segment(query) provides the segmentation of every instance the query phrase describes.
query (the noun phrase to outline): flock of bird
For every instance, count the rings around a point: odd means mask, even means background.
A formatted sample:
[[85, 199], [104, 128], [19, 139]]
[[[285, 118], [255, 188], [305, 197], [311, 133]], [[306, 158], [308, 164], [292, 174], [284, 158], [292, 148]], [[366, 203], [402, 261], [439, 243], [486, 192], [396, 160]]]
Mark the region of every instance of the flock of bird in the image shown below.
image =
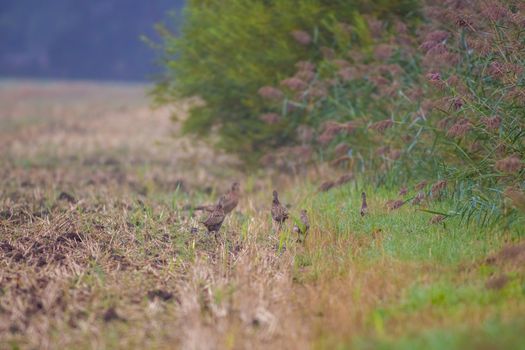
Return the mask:
[[[209, 234], [214, 233], [216, 238], [221, 227], [226, 217], [238, 204], [240, 196], [240, 186], [238, 182], [234, 182], [226, 194], [222, 195], [217, 203], [212, 205], [203, 205], [195, 207], [194, 210], [210, 212], [206, 219], [200, 222], [205, 226]], [[287, 207], [281, 204], [279, 200], [278, 192], [274, 189], [271, 210], [271, 214], [275, 230], [279, 232], [289, 217], [289, 213]], [[302, 209], [300, 213], [300, 223], [295, 223], [293, 227], [292, 232], [298, 236], [298, 240], [304, 242], [310, 228], [310, 223], [306, 209]], [[368, 210], [365, 191], [361, 193], [362, 201], [360, 212], [360, 216], [365, 216]]]

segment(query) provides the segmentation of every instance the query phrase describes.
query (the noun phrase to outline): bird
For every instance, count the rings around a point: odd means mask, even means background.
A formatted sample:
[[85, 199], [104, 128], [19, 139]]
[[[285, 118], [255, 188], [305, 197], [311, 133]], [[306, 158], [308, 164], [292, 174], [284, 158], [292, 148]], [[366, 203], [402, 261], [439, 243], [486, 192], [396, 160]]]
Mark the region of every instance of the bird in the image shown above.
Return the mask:
[[226, 194], [225, 196], [221, 197], [223, 200], [221, 204], [226, 215], [233, 211], [234, 208], [238, 205], [240, 194], [240, 184], [237, 182], [233, 182], [230, 189]]
[[286, 207], [284, 206], [279, 202], [278, 193], [275, 189], [273, 192], [273, 198], [271, 212], [274, 222], [278, 224], [280, 230], [281, 227], [288, 218], [288, 211]]
[[300, 215], [301, 227], [296, 223], [293, 228], [293, 232], [298, 235], [298, 240], [304, 242], [308, 233], [310, 226], [309, 220], [306, 209], [302, 209]]
[[310, 226], [309, 219], [307, 214], [307, 210], [303, 209], [301, 212], [301, 216], [300, 217], [301, 221], [304, 226], [304, 234], [308, 234], [307, 233], [309, 230]]
[[222, 200], [219, 201], [215, 208], [205, 220], [200, 222], [208, 229], [208, 233], [215, 233], [216, 238], [219, 231], [225, 218], [225, 214], [222, 203]]
[[360, 215], [363, 216], [365, 216], [368, 212], [368, 208], [366, 199], [366, 195], [365, 192], [362, 192], [361, 196], [362, 198], [362, 203], [360, 211]]
[[193, 210], [198, 211], [202, 211], [213, 212], [215, 209], [218, 203], [221, 203], [225, 214], [229, 214], [237, 205], [239, 200], [240, 194], [240, 184], [237, 182], [233, 182], [229, 191], [223, 196], [222, 195], [217, 204], [196, 206]]

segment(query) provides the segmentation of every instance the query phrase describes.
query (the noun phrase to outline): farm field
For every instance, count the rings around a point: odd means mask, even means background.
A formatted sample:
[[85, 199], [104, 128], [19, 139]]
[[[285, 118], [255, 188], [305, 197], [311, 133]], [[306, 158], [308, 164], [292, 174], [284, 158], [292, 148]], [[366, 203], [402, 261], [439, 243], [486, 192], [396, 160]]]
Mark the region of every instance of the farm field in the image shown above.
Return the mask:
[[[182, 101], [169, 108], [152, 109], [143, 85], [16, 81], [0, 82], [0, 349], [102, 349], [106, 348], [191, 349], [525, 349], [525, 233], [522, 227], [498, 225], [482, 227], [453, 218], [440, 221], [409, 201], [417, 192], [410, 183], [402, 207], [388, 210], [389, 199], [398, 198], [398, 189], [376, 188], [360, 177], [323, 193], [317, 190], [322, 181], [345, 175], [325, 166], [288, 175], [271, 169], [246, 172], [234, 157], [217, 152], [201, 141], [178, 134], [179, 125], [169, 119], [173, 112], [183, 121], [191, 101]], [[216, 240], [200, 223], [201, 214], [192, 210], [195, 205], [215, 202], [234, 180], [241, 183], [240, 203], [226, 219]], [[270, 213], [273, 188], [279, 191], [281, 201], [289, 206], [290, 218], [280, 232], [273, 231]], [[304, 242], [299, 242], [291, 229], [303, 208], [308, 211], [311, 228]], [[368, 213], [363, 218], [360, 213], [362, 191], [368, 196]], [[453, 205], [448, 199], [438, 203], [438, 209], [446, 213]]]

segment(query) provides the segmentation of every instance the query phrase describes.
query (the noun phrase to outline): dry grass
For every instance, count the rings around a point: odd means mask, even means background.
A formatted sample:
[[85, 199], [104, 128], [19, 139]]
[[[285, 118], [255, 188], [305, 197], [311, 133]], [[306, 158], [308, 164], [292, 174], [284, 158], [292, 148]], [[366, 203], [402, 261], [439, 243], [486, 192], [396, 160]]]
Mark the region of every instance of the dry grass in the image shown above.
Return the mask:
[[[400, 338], [416, 339], [428, 330], [445, 329], [452, 333], [466, 326], [468, 334], [486, 335], [485, 322], [496, 318], [511, 335], [510, 346], [523, 345], [514, 329], [525, 309], [523, 263], [522, 244], [499, 249], [508, 241], [516, 241], [523, 234], [497, 229], [470, 239], [458, 222], [428, 226], [428, 215], [416, 213], [407, 205], [389, 214], [384, 203], [395, 194], [367, 189], [371, 214], [363, 220], [358, 214], [361, 184], [352, 182], [328, 193], [316, 193], [322, 178], [336, 178], [326, 168], [305, 176], [308, 180], [272, 174], [242, 175], [234, 160], [188, 138], [172, 138], [178, 127], [169, 120], [170, 110], [151, 110], [140, 86], [127, 86], [51, 83], [44, 84], [4, 82], [0, 85], [0, 150], [0, 348], [172, 348], [199, 349], [376, 347], [384, 343], [395, 345]], [[213, 201], [218, 193], [227, 188], [232, 179], [241, 179], [244, 194], [237, 210], [226, 220], [219, 243], [206, 235], [191, 212], [182, 209], [188, 204]], [[273, 186], [283, 191], [282, 202], [291, 203], [294, 214], [303, 206], [311, 213], [312, 229], [305, 245], [297, 244], [286, 230], [279, 237], [272, 233], [269, 211]], [[183, 119], [188, 103], [179, 104], [177, 112]], [[457, 343], [472, 348], [476, 343]], [[497, 280], [504, 273], [505, 283]]]

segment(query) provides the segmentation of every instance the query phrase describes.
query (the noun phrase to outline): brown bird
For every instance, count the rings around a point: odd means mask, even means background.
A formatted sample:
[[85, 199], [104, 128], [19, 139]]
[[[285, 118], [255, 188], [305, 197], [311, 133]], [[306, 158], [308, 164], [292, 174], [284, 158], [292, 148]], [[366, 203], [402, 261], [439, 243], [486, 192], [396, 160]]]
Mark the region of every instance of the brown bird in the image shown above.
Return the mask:
[[366, 195], [365, 192], [362, 192], [361, 196], [362, 198], [362, 203], [360, 211], [360, 215], [363, 216], [365, 216], [368, 212], [368, 208], [366, 199]]
[[240, 195], [240, 186], [238, 182], [233, 182], [231, 189], [227, 192], [225, 196], [224, 196], [220, 198], [224, 198], [221, 204], [225, 213], [225, 214], [229, 214], [238, 204]]
[[239, 200], [240, 194], [240, 186], [238, 182], [234, 182], [231, 187], [229, 191], [223, 196], [219, 200], [217, 204], [209, 205], [201, 205], [194, 208], [195, 211], [201, 210], [202, 211], [213, 212], [218, 204], [221, 203], [225, 214], [229, 214], [237, 205]]
[[302, 225], [302, 227], [298, 226], [300, 225], [295, 224], [293, 228], [293, 232], [299, 236], [298, 239], [299, 241], [303, 241], [305, 240], [308, 233], [310, 227], [309, 220], [307, 213], [308, 212], [305, 209], [301, 210], [300, 220]]
[[225, 213], [223, 209], [222, 203], [222, 196], [215, 208], [205, 220], [201, 222], [207, 229], [209, 234], [210, 233], [214, 232], [217, 238], [217, 234], [220, 229], [225, 218]]
[[307, 212], [304, 208], [301, 212], [301, 216], [300, 217], [301, 221], [304, 226], [304, 234], [308, 234], [307, 233], [309, 230], [310, 226], [309, 219], [307, 213]]
[[272, 217], [275, 223], [277, 223], [280, 230], [281, 227], [288, 218], [288, 212], [287, 208], [280, 203], [278, 198], [278, 194], [276, 190], [274, 190], [273, 193], [273, 198], [271, 211]]

